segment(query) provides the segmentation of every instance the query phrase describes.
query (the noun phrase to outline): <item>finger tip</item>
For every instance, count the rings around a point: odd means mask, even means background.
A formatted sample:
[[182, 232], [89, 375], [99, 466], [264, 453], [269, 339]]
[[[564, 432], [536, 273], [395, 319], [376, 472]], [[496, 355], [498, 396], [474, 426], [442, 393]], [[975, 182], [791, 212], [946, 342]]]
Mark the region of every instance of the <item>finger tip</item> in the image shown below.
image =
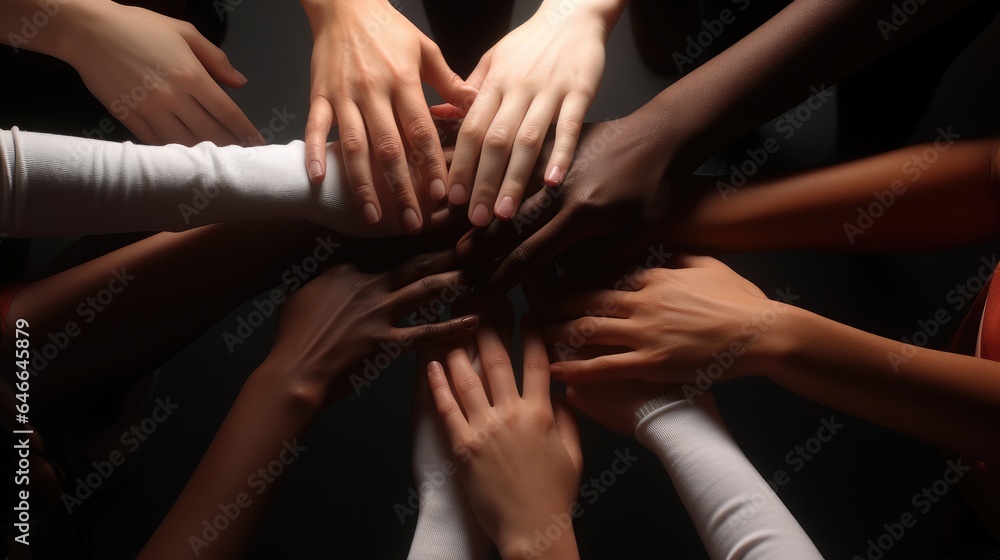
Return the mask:
[[406, 232], [412, 235], [414, 235], [420, 232], [422, 228], [422, 223], [418, 214], [413, 208], [408, 208], [404, 210], [402, 217], [402, 224]]

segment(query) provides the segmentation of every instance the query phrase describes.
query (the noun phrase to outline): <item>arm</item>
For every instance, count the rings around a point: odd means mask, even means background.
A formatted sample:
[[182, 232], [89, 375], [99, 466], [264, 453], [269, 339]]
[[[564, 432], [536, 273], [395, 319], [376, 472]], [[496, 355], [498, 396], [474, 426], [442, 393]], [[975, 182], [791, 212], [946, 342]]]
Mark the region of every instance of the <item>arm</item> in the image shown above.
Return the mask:
[[602, 425], [622, 434], [636, 437], [638, 441], [655, 453], [665, 467], [712, 560], [768, 560], [772, 559], [809, 560], [822, 558], [806, 533], [738, 447], [719, 416], [710, 392], [696, 399], [685, 399], [681, 391], [671, 386], [618, 378], [609, 382], [569, 384], [567, 393], [570, 403]]
[[[419, 204], [428, 199], [439, 201], [445, 199], [447, 172], [444, 156], [420, 83], [426, 81], [449, 102], [461, 107], [469, 107], [476, 93], [449, 68], [437, 46], [385, 0], [301, 0], [313, 32], [310, 108], [305, 139], [306, 146], [305, 163], [309, 178], [318, 184], [327, 173], [324, 149], [331, 126], [336, 123], [339, 129], [348, 179], [355, 201], [369, 224], [379, 223], [388, 204], [395, 206], [399, 222], [408, 233], [416, 233], [424, 226]], [[372, 178], [384, 176], [393, 187], [391, 194], [377, 192]], [[410, 167], [419, 169], [423, 183], [411, 180]], [[369, 150], [375, 154], [375, 167], [369, 160]]]
[[604, 71], [606, 43], [628, 0], [544, 0], [531, 18], [506, 36], [484, 55], [467, 82], [480, 90], [460, 131], [453, 163], [449, 171], [450, 202], [456, 205], [469, 203], [468, 214], [472, 225], [482, 227], [488, 225], [494, 214], [501, 220], [510, 220], [520, 204], [550, 124], [555, 123], [555, 142], [545, 167], [545, 182], [552, 187], [562, 182], [571, 164], [586, 113], [594, 99]]
[[[928, 29], [969, 4], [971, 0], [929, 0], [903, 26], [883, 37], [878, 21], [890, 18], [895, 0], [796, 0], [760, 28], [671, 86], [632, 115], [583, 129], [574, 164], [559, 190], [545, 189], [526, 199], [510, 222], [495, 222], [485, 229], [471, 231], [458, 247], [463, 256], [480, 255], [491, 287], [501, 294], [526, 274], [536, 271], [574, 245], [605, 235], [635, 229], [660, 228], [678, 181], [682, 181], [712, 155], [798, 101], [831, 85]], [[495, 266], [491, 260], [498, 255], [507, 255]]]
[[806, 248], [871, 251], [920, 250], [951, 247], [990, 240], [1000, 234], [1000, 184], [997, 140], [955, 142], [953, 134], [937, 141], [827, 168], [774, 179], [766, 179], [735, 189], [724, 177], [705, 181], [693, 194], [693, 203], [679, 205], [677, 218], [669, 224], [666, 238], [674, 245], [705, 251], [763, 251]]
[[[302, 449], [296, 444], [319, 413], [351, 390], [348, 375], [366, 356], [378, 351], [379, 344], [394, 343], [409, 349], [468, 335], [478, 326], [477, 316], [466, 316], [427, 325], [400, 328], [395, 326], [400, 318], [440, 297], [441, 286], [453, 288], [463, 280], [461, 271], [444, 272], [454, 260], [446, 254], [420, 256], [386, 272], [364, 272], [351, 264], [340, 264], [326, 271], [287, 299], [279, 316], [274, 344], [264, 363], [251, 375], [181, 495], [140, 554], [139, 559], [239, 558], [251, 549], [255, 532], [277, 494], [277, 486]], [[224, 530], [214, 521], [221, 514], [229, 519]], [[279, 476], [268, 472], [276, 460], [281, 467]]]
[[[236, 146], [220, 147], [206, 142], [190, 148], [178, 145], [147, 146], [20, 131], [0, 131], [0, 231], [18, 237], [35, 237], [140, 231], [181, 231], [212, 223], [281, 218], [304, 219], [352, 237], [387, 237], [403, 234], [396, 221], [388, 221], [374, 228], [365, 223], [347, 188], [337, 143], [332, 143], [326, 153], [331, 172], [321, 185], [312, 187], [298, 162], [304, 154], [303, 142], [245, 148]], [[382, 181], [375, 183], [380, 192], [388, 192], [388, 186]]]
[[[483, 357], [484, 380], [477, 374], [464, 347], [454, 348], [447, 353], [447, 376], [441, 362], [432, 362], [428, 368], [428, 380], [434, 400], [455, 454], [471, 505], [483, 529], [495, 544], [504, 560], [535, 558], [579, 560], [572, 524], [582, 467], [582, 455], [576, 418], [564, 400], [552, 401], [544, 344], [536, 329], [524, 328], [524, 364], [523, 395], [519, 393], [507, 350], [496, 331], [488, 325], [477, 336], [479, 354]], [[555, 524], [560, 536], [551, 539], [551, 546], [544, 550], [533, 548], [537, 531], [547, 532]]]
[[264, 143], [259, 132], [216, 81], [231, 87], [242, 87], [248, 80], [232, 66], [224, 53], [199, 33], [190, 23], [170, 18], [142, 8], [122, 5], [108, 0], [10, 0], [0, 5], [0, 40], [17, 49], [25, 48], [58, 58], [72, 65], [93, 95], [144, 144], [182, 143], [189, 146], [208, 139], [220, 145]]
[[[562, 313], [577, 318], [548, 327], [548, 344], [573, 345], [574, 333], [590, 333], [583, 342], [573, 346], [581, 358], [572, 352], [552, 367], [553, 377], [575, 383], [589, 383], [619, 377], [663, 383], [691, 384], [689, 388], [743, 376], [762, 375], [804, 397], [949, 450], [981, 460], [998, 460], [996, 427], [1000, 424], [1000, 363], [912, 346], [851, 328], [780, 301], [771, 301], [757, 288], [717, 260], [707, 257], [680, 257], [670, 264], [677, 269], [655, 269], [647, 272], [632, 291], [607, 290], [591, 292], [566, 303]], [[594, 344], [626, 345], [628, 352], [608, 355]], [[613, 310], [610, 317], [588, 317], [586, 309], [601, 309], [603, 301]]]

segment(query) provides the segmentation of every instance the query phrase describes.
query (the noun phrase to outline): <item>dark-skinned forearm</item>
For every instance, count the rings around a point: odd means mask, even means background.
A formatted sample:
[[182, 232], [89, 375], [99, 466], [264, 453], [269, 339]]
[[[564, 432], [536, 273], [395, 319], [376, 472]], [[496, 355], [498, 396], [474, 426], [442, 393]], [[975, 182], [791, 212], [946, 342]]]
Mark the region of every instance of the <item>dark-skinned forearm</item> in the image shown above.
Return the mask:
[[894, 0], [796, 0], [762, 26], [728, 49], [681, 79], [631, 116], [632, 130], [639, 141], [653, 147], [657, 160], [671, 162], [667, 173], [686, 175], [723, 148], [818, 90], [830, 86], [925, 32], [970, 4], [971, 0], [928, 0], [896, 30], [880, 27], [879, 20], [891, 23]]

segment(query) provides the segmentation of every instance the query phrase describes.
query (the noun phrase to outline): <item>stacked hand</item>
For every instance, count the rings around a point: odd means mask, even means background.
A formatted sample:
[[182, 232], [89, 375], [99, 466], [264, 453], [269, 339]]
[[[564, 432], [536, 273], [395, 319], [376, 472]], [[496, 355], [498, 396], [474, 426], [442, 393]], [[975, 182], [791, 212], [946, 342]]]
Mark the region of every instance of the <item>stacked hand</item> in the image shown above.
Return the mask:
[[[455, 348], [447, 353], [446, 365], [432, 361], [427, 370], [434, 399], [459, 462], [464, 483], [473, 509], [483, 529], [496, 545], [504, 558], [522, 557], [526, 546], [530, 551], [536, 530], [543, 531], [557, 520], [568, 520], [570, 507], [577, 495], [582, 468], [582, 456], [576, 419], [568, 404], [562, 400], [553, 401], [550, 396], [548, 362], [540, 334], [532, 328], [524, 329], [524, 369], [523, 394], [519, 394], [508, 353], [493, 326], [483, 326], [477, 336], [479, 354], [485, 373], [484, 380], [475, 372], [465, 348]], [[571, 525], [553, 544], [553, 550], [572, 555], [577, 551]]]
[[164, 16], [142, 8], [127, 6], [108, 1], [74, 2], [74, 26], [60, 38], [61, 45], [55, 54], [77, 70], [91, 93], [143, 143], [152, 144], [178, 143], [190, 146], [202, 141], [211, 141], [219, 145], [264, 143], [258, 131], [235, 103], [215, 81], [231, 87], [241, 87], [248, 82], [230, 63], [224, 52], [211, 43], [189, 23]]
[[[449, 68], [437, 46], [385, 0], [361, 0], [354, 2], [331, 2], [324, 0], [305, 0], [304, 4], [313, 30], [314, 39], [309, 117], [306, 129], [306, 166], [312, 182], [321, 183], [326, 173], [325, 148], [331, 125], [338, 124], [347, 175], [354, 195], [367, 223], [374, 224], [382, 220], [385, 204], [394, 205], [405, 231], [416, 234], [423, 226], [419, 202], [428, 195], [434, 200], [445, 199], [447, 170], [441, 144], [420, 84], [427, 81], [447, 102], [468, 108], [476, 94], [475, 89], [467, 85]], [[389, 196], [378, 196], [373, 177], [383, 175], [390, 188]], [[411, 179], [410, 166], [419, 169], [423, 184], [416, 184]], [[375, 166], [369, 160], [369, 152], [374, 154]]]

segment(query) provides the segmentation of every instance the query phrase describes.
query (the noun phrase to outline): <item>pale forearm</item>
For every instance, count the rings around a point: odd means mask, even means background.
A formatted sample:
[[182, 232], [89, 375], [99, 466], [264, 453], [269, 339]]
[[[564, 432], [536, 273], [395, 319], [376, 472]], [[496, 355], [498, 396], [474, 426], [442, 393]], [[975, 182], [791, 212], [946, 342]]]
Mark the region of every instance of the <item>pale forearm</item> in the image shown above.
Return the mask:
[[691, 172], [709, 157], [784, 110], [842, 79], [917, 36], [970, 4], [970, 0], [929, 0], [902, 26], [886, 35], [878, 22], [889, 20], [895, 0], [849, 0], [834, 2], [823, 0], [796, 0], [769, 21], [742, 40], [674, 84], [632, 116], [640, 141], [652, 146], [659, 156], [674, 161], [672, 172], [683, 174]]
[[93, 26], [103, 8], [116, 5], [108, 0], [6, 0], [0, 4], [0, 41], [17, 49], [26, 49], [63, 59], [74, 43], [81, 39], [78, 35], [81, 29]]
[[700, 180], [692, 205], [683, 205], [667, 236], [673, 243], [694, 249], [732, 251], [811, 249], [862, 251], [911, 250], [951, 247], [989, 240], [1000, 234], [1000, 187], [996, 174], [997, 140], [956, 142], [952, 132], [935, 143], [915, 146], [823, 169], [735, 186], [726, 178]]
[[544, 0], [536, 13], [554, 24], [574, 20], [592, 22], [598, 25], [598, 31], [606, 42], [610, 34], [628, 4], [628, 0]]
[[[194, 473], [168, 514], [139, 555], [139, 559], [182, 558], [216, 559], [240, 558], [252, 549], [253, 537], [277, 493], [277, 487], [302, 450], [301, 440], [321, 409], [319, 394], [292, 387], [281, 379], [289, 378], [265, 362], [248, 380]], [[221, 515], [227, 517], [226, 523], [215, 524], [215, 519]], [[218, 534], [214, 539], [210, 527]]]
[[981, 460], [1000, 459], [996, 444], [1000, 422], [1000, 364], [988, 360], [922, 348], [884, 338], [843, 325], [800, 309], [790, 309], [772, 336], [781, 338], [787, 351], [770, 367], [764, 367], [761, 372], [782, 386], [807, 398], [946, 449]]

